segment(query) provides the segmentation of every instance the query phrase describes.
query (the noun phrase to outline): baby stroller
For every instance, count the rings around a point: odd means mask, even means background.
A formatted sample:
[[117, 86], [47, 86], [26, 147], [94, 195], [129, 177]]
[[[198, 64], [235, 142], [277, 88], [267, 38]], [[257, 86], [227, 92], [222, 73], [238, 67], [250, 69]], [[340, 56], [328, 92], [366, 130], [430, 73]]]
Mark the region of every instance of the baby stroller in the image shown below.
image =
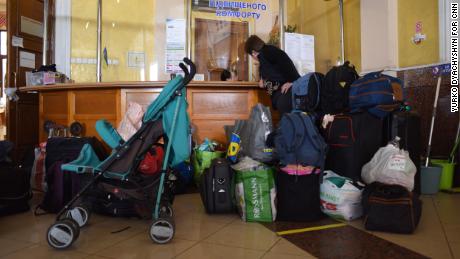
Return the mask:
[[[155, 101], [150, 104], [143, 117], [143, 123], [141, 127], [130, 139], [125, 142], [111, 125], [103, 119], [96, 122], [96, 129], [101, 137], [114, 151], [108, 158], [101, 162], [90, 145], [85, 145], [77, 159], [67, 164], [62, 165], [62, 170], [80, 174], [88, 174], [92, 175], [91, 179], [69, 203], [58, 213], [55, 223], [50, 226], [47, 232], [47, 241], [50, 246], [57, 249], [66, 249], [79, 237], [80, 228], [86, 225], [90, 217], [90, 206], [84, 202], [85, 196], [89, 196], [96, 187], [120, 198], [127, 199], [135, 203], [144, 203], [150, 211], [153, 221], [149, 230], [149, 236], [155, 242], [161, 244], [168, 243], [174, 236], [175, 226], [173, 218], [171, 184], [174, 177], [168, 170], [168, 165], [172, 167], [187, 159], [190, 155], [189, 140], [189, 121], [185, 96], [185, 86], [191, 81], [195, 74], [196, 68], [192, 61], [184, 57], [184, 62], [190, 66], [190, 73], [183, 63], [179, 65], [186, 75], [183, 77], [179, 75], [169, 81]], [[142, 177], [137, 173], [137, 169], [144, 156], [160, 137], [165, 137], [166, 147], [161, 174], [147, 178]], [[155, 201], [153, 205], [151, 201]]]

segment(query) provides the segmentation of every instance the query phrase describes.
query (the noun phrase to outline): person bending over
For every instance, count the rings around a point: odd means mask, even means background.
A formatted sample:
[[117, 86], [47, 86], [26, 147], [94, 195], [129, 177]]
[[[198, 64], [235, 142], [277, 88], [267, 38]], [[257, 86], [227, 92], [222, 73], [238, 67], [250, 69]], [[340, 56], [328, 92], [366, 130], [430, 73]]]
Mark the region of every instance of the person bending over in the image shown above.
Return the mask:
[[284, 51], [274, 46], [265, 44], [265, 42], [256, 35], [252, 35], [245, 41], [245, 51], [254, 59], [259, 62], [259, 74], [261, 78], [259, 82], [259, 86], [266, 89], [268, 94], [271, 96], [272, 105], [275, 110], [278, 110], [281, 116], [285, 113], [289, 113], [292, 109], [292, 104], [291, 87], [293, 82], [299, 78], [300, 76], [292, 61]]

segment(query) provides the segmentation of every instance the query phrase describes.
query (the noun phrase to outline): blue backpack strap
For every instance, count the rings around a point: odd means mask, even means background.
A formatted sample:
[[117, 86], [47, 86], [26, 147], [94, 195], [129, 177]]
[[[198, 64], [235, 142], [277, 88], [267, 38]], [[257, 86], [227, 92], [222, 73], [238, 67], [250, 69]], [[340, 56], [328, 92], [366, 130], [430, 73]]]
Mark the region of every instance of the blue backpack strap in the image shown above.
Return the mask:
[[315, 79], [317, 86], [317, 98], [314, 108], [313, 106], [313, 110], [316, 110], [319, 105], [320, 101], [320, 82], [316, 74], [317, 73], [313, 73], [313, 75]]

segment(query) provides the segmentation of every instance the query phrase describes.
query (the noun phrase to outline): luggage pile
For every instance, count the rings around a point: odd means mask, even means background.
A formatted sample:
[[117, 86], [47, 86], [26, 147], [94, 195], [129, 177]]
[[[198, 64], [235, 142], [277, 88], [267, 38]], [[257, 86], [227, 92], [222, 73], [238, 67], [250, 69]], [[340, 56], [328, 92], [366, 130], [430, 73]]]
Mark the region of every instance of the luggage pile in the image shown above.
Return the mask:
[[[283, 115], [275, 129], [269, 108], [259, 104], [254, 107], [248, 120], [239, 120], [226, 128], [229, 145], [226, 159], [217, 157], [203, 174], [203, 197], [209, 197], [209, 193], [215, 192], [213, 199], [202, 199], [208, 213], [226, 213], [238, 210], [244, 221], [315, 221], [327, 215], [340, 220], [354, 220], [364, 216], [366, 229], [402, 233], [413, 233], [418, 223], [421, 212], [421, 202], [418, 196], [420, 185], [420, 117], [405, 104], [403, 81], [376, 71], [360, 77], [349, 61], [340, 66], [334, 67], [325, 75], [316, 72], [304, 75], [292, 84], [292, 112]], [[221, 209], [208, 209], [221, 201], [227, 204]], [[228, 204], [231, 196], [234, 205]]]

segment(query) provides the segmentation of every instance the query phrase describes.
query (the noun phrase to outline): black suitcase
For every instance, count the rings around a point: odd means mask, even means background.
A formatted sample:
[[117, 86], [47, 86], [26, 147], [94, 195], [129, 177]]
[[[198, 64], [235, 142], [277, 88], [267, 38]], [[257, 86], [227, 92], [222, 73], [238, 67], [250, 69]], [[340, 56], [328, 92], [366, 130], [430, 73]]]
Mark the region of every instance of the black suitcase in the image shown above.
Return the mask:
[[314, 221], [325, 217], [320, 208], [320, 174], [302, 175], [290, 175], [279, 171], [276, 175], [277, 197], [277, 220], [282, 221]]
[[106, 153], [101, 143], [94, 137], [52, 137], [47, 140], [46, 147], [46, 152], [45, 165], [46, 169], [50, 168], [54, 163], [58, 161], [69, 162], [76, 159], [80, 153], [82, 147], [86, 144], [90, 144], [98, 156], [100, 160], [106, 159]]
[[375, 182], [365, 187], [362, 197], [364, 221], [364, 225], [367, 230], [409, 234], [415, 231], [420, 219], [422, 210], [422, 202], [419, 198], [418, 194], [408, 191], [405, 187], [397, 185], [388, 185], [377, 182]]
[[229, 163], [225, 158], [217, 158], [212, 161], [210, 168], [206, 169], [201, 178], [200, 192], [202, 201], [207, 213], [229, 213], [235, 211], [235, 208], [233, 200], [234, 186], [234, 172]]
[[414, 181], [414, 192], [420, 194], [420, 186], [421, 182], [420, 178], [421, 154], [421, 132], [420, 134], [421, 127], [420, 116], [414, 112], [409, 112], [397, 111], [399, 112], [394, 112], [387, 117], [384, 122], [383, 133], [383, 141], [382, 145], [385, 145], [397, 136], [400, 137], [400, 147], [409, 152], [409, 155], [412, 161], [416, 166], [417, 170]]
[[30, 187], [30, 171], [27, 170], [26, 167], [19, 167], [7, 162], [2, 162], [0, 165], [0, 216], [8, 215], [22, 212], [30, 210], [29, 201], [32, 196], [32, 193]]
[[342, 176], [348, 177], [354, 180], [361, 180], [361, 170], [364, 165], [371, 160], [374, 155], [381, 146], [382, 140], [383, 120], [377, 118], [366, 112], [361, 113], [349, 113], [336, 115], [333, 121], [327, 127], [324, 133], [325, 140], [329, 147], [326, 159], [325, 170], [331, 170]]

